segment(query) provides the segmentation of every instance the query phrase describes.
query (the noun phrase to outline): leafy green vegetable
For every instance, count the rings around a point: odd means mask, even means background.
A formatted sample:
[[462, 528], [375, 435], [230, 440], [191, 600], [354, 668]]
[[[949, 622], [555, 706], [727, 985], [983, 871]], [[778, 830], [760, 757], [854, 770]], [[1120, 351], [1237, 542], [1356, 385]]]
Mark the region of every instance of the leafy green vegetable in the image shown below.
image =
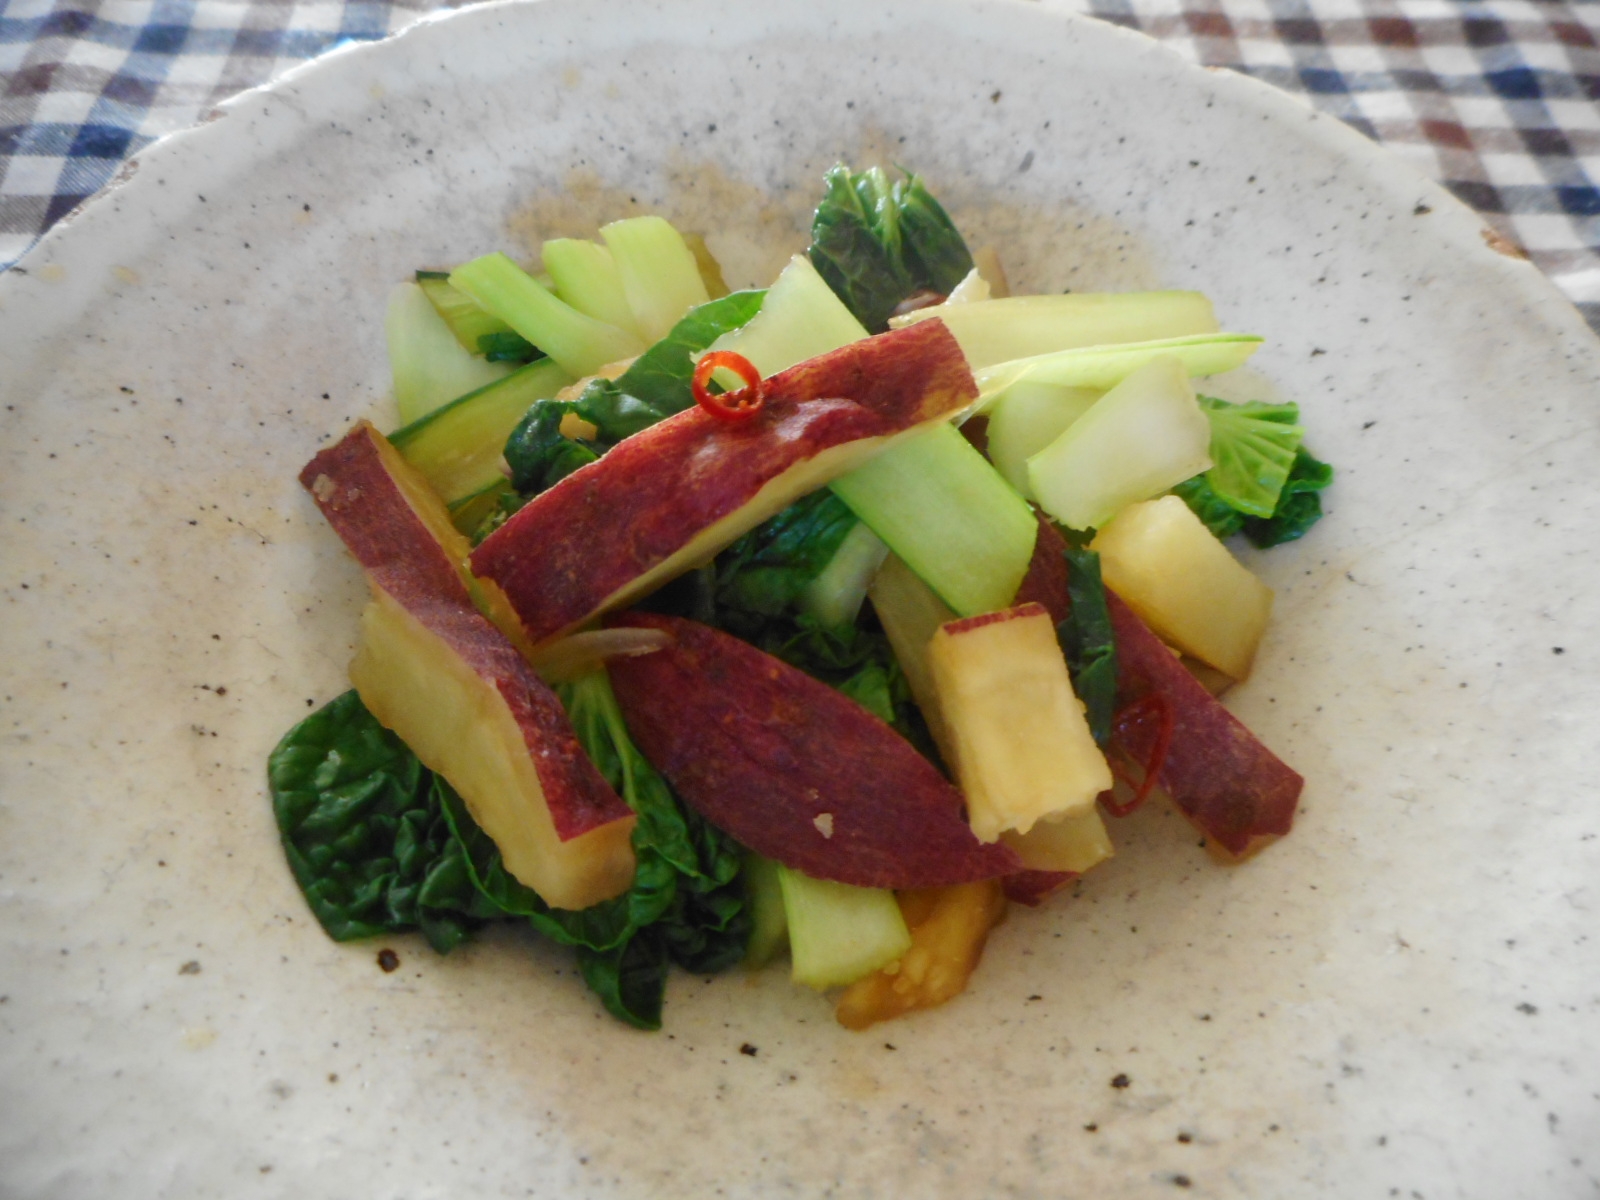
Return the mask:
[[[644, 1028], [657, 1028], [667, 958], [690, 970], [714, 973], [742, 959], [751, 924], [738, 878], [741, 851], [737, 844], [678, 802], [665, 781], [634, 747], [606, 674], [596, 671], [560, 689], [581, 743], [596, 765], [639, 816], [632, 840], [639, 864], [634, 886], [613, 904], [625, 903], [636, 942], [641, 931], [649, 937], [637, 950], [591, 959], [579, 953], [585, 976], [615, 1015]], [[615, 987], [595, 985], [596, 978], [617, 980]], [[664, 953], [652, 952], [649, 941], [659, 939]], [[646, 964], [656, 964], [653, 977], [645, 970]], [[614, 948], [590, 947], [601, 954]]]
[[824, 570], [858, 520], [848, 507], [825, 488], [800, 499], [737, 540], [717, 557], [717, 603], [737, 610], [769, 616], [779, 614], [796, 602], [804, 588]]
[[1304, 450], [1297, 405], [1252, 403], [1235, 405], [1212, 397], [1198, 397], [1212, 425], [1211, 453], [1215, 466], [1172, 489], [1218, 538], [1224, 538], [1242, 530], [1256, 546], [1264, 548], [1300, 538], [1322, 515], [1319, 492], [1332, 482], [1333, 469]]
[[663, 937], [671, 960], [684, 969], [699, 974], [711, 974], [728, 968], [743, 959], [751, 928], [751, 918], [742, 882], [737, 878], [743, 862], [743, 848], [685, 806], [679, 809], [702, 868], [699, 874], [680, 873], [679, 886], [666, 918], [650, 928]]
[[[617, 380], [593, 379], [575, 401], [538, 400], [507, 440], [505, 454], [514, 486], [525, 498], [538, 493], [599, 456], [620, 441], [692, 405], [693, 357], [724, 333], [742, 326], [759, 310], [764, 291], [739, 291], [695, 307], [666, 336], [643, 354]], [[592, 440], [565, 438], [560, 432], [561, 420], [570, 413], [587, 422], [597, 430]]]
[[694, 370], [694, 357], [725, 333], [744, 326], [760, 309], [765, 296], [765, 290], [745, 290], [735, 292], [692, 308], [663, 339], [646, 351], [615, 381], [597, 380], [592, 386], [634, 397], [664, 417], [694, 405], [691, 381]]
[[585, 752], [639, 816], [632, 839], [638, 865], [633, 886], [620, 896], [579, 911], [554, 909], [506, 872], [495, 844], [472, 821], [460, 799], [442, 779], [434, 784], [440, 803], [465, 851], [472, 881], [503, 915], [524, 918], [551, 939], [577, 948], [583, 975], [613, 1015], [639, 1028], [658, 1029], [669, 960], [703, 973], [722, 969], [741, 959], [750, 924], [737, 881], [739, 847], [679, 803], [666, 783], [633, 746], [605, 673], [596, 672], [558, 688]]
[[656, 591], [638, 600], [635, 607], [652, 612], [684, 617], [709, 625], [718, 626], [716, 591], [716, 566], [714, 562], [690, 571], [668, 582]]
[[871, 661], [839, 685], [837, 690], [849, 697], [888, 724], [894, 724], [898, 719], [895, 691], [896, 681], [904, 678], [898, 670], [879, 662]]
[[292, 728], [268, 757], [268, 776], [274, 811], [289, 864], [316, 917], [333, 939], [342, 941], [419, 928], [436, 951], [444, 954], [465, 940], [474, 926], [497, 912], [475, 891], [465, 859], [432, 792], [432, 777], [397, 737], [382, 727], [350, 690]]
[[896, 305], [912, 293], [925, 289], [948, 294], [973, 267], [971, 254], [948, 216], [915, 174], [891, 183], [882, 168], [874, 167], [855, 175], [842, 163], [826, 173], [824, 196], [815, 213], [809, 257], [821, 276], [869, 332], [882, 332]]
[[1197, 398], [1211, 425], [1210, 452], [1214, 464], [1206, 473], [1212, 491], [1222, 500], [1246, 516], [1271, 517], [1305, 432], [1298, 422], [1298, 406], [1292, 403], [1272, 405], [1261, 403], [1234, 404], [1202, 395]]
[[490, 362], [527, 362], [544, 357], [541, 351], [525, 338], [514, 331], [507, 329], [481, 334], [478, 338], [478, 351]]
[[824, 198], [815, 212], [809, 258], [819, 274], [869, 332], [882, 332], [895, 306], [915, 289], [906, 270], [899, 234], [898, 213], [892, 199], [892, 189], [882, 168], [874, 168], [855, 176], [842, 163], [826, 173]]
[[1201, 473], [1175, 486], [1171, 491], [1183, 500], [1215, 536], [1221, 539], [1239, 532], [1243, 526], [1245, 516], [1215, 493], [1210, 484], [1206, 473]]
[[467, 534], [470, 544], [475, 548], [524, 504], [522, 498], [505, 478], [498, 485], [451, 507], [452, 521]]
[[1323, 516], [1319, 492], [1332, 482], [1334, 472], [1331, 466], [1315, 458], [1302, 447], [1298, 450], [1277, 506], [1269, 519], [1246, 519], [1243, 524], [1245, 534], [1257, 547], [1266, 548], [1299, 539]]
[[542, 399], [534, 402], [526, 415], [513, 431], [506, 444], [504, 456], [511, 469], [511, 483], [518, 495], [514, 501], [519, 507], [526, 497], [542, 492], [581, 467], [597, 460], [603, 451], [596, 443], [566, 436], [561, 433], [562, 418], [576, 410], [576, 403], [551, 399]]
[[801, 590], [825, 567], [857, 519], [828, 491], [822, 490], [806, 496], [757, 527], [722, 552], [714, 562], [709, 606], [705, 597], [685, 592], [669, 599], [700, 606], [698, 615], [681, 607], [665, 609], [717, 626], [837, 688], [872, 663], [889, 664], [894, 661], [885, 636], [857, 625], [826, 627], [794, 607]]
[[638, 1029], [655, 1030], [660, 1028], [668, 963], [667, 946], [656, 928], [644, 929], [619, 945], [605, 951], [579, 945], [577, 953], [579, 968], [586, 983], [597, 995], [608, 1012]]
[[896, 200], [899, 207], [902, 246], [907, 269], [919, 286], [948, 296], [975, 266], [967, 245], [945, 210], [926, 188], [920, 177], [912, 175], [896, 186]]
[[1057, 626], [1057, 635], [1063, 649], [1076, 695], [1084, 703], [1090, 729], [1097, 745], [1105, 746], [1111, 735], [1114, 716], [1118, 667], [1115, 640], [1097, 552], [1069, 545], [1064, 552], [1068, 571], [1069, 616]]
[[580, 911], [554, 910], [506, 871], [494, 843], [473, 820], [460, 796], [372, 717], [352, 690], [293, 728], [268, 759], [274, 807], [291, 867], [318, 919], [331, 936], [341, 941], [418, 928], [441, 954], [461, 943], [483, 920], [518, 916], [554, 940], [576, 947], [583, 975], [613, 1014], [642, 1028], [658, 1028], [668, 962], [702, 973], [721, 970], [742, 958], [750, 924], [739, 882], [740, 847], [678, 803], [667, 784], [633, 747], [605, 674], [598, 672], [563, 688], [578, 736], [600, 770], [639, 815], [632, 842], [640, 865], [633, 886], [622, 896]]

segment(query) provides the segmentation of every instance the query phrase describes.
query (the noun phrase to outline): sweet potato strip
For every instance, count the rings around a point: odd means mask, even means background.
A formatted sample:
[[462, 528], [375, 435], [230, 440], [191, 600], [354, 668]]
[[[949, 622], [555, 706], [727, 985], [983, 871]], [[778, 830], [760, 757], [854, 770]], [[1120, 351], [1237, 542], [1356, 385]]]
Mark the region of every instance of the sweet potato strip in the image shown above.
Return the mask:
[[989, 880], [943, 888], [906, 891], [897, 896], [912, 938], [912, 948], [897, 962], [850, 985], [839, 1000], [835, 1014], [841, 1026], [860, 1031], [877, 1022], [894, 1018], [914, 1010], [935, 1007], [961, 993], [980, 959], [989, 931], [1004, 917], [1006, 901], [1000, 880]]

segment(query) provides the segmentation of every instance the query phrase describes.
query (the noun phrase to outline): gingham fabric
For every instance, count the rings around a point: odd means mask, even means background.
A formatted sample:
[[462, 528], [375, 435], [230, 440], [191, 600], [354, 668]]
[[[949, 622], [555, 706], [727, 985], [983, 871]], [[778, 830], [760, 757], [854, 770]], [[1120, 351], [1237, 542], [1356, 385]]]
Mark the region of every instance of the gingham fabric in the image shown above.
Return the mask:
[[1551, 276], [1600, 333], [1600, 70], [1600, 0], [1073, 0], [1074, 7], [1151, 34], [1199, 63], [1238, 70], [1298, 95], [1390, 148], [1416, 169], [1445, 185]]
[[159, 136], [195, 125], [220, 101], [346, 41], [381, 38], [439, 6], [439, 0], [17, 0], [0, 0], [0, 268], [15, 262], [48, 227], [112, 180], [123, 162]]
[[[1241, 71], [1301, 96], [1396, 151], [1418, 169], [1445, 184], [1552, 277], [1600, 331], [1600, 0], [1067, 0], [1080, 10], [1157, 36], [1197, 62]], [[122, 162], [156, 137], [195, 124], [218, 101], [346, 40], [382, 37], [437, 6], [432, 0], [0, 0], [0, 268], [16, 260], [50, 225], [112, 179]]]

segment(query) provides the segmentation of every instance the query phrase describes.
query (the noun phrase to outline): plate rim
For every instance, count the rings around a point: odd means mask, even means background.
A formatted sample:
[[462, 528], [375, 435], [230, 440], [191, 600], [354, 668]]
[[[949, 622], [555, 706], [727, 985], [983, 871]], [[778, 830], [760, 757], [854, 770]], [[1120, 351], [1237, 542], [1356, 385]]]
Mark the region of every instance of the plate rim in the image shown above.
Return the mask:
[[[1080, 11], [1063, 0], [927, 0], [927, 4], [972, 11], [990, 9], [1041, 14], [1066, 26], [1088, 27], [1134, 52], [1164, 56], [1172, 68], [1209, 80], [1210, 86], [1275, 120], [1301, 120], [1341, 156], [1361, 164], [1369, 174], [1426, 194], [1422, 199], [1457, 249], [1494, 263], [1503, 278], [1545, 309], [1556, 303], [1546, 318], [1581, 327], [1599, 350], [1600, 333], [1589, 326], [1572, 300], [1514, 244], [1508, 242], [1467, 203], [1385, 145], [1367, 137], [1342, 120], [1315, 108], [1307, 99], [1234, 69], [1197, 63], [1171, 45], [1144, 32]], [[162, 136], [127, 159], [103, 189], [64, 216], [0, 277], [0, 322], [7, 320], [8, 292], [21, 289], [41, 271], [47, 273], [61, 252], [77, 253], [79, 240], [93, 235], [124, 199], [138, 200], [159, 168], [180, 163], [182, 155], [200, 156], [213, 146], [225, 150], [235, 126], [270, 114], [272, 104], [307, 84], [354, 83], [363, 70], [370, 86], [382, 86], [375, 77], [387, 58], [406, 55], [410, 44], [437, 36], [440, 28], [488, 20], [514, 10], [596, 7], [607, 0], [486, 0], [457, 8], [432, 10], [393, 34], [367, 41], [347, 43], [295, 64], [276, 77], [219, 101], [197, 124]], [[655, 7], [698, 7], [705, 0], [640, 0]], [[895, 0], [867, 0], [872, 5], [891, 10]]]

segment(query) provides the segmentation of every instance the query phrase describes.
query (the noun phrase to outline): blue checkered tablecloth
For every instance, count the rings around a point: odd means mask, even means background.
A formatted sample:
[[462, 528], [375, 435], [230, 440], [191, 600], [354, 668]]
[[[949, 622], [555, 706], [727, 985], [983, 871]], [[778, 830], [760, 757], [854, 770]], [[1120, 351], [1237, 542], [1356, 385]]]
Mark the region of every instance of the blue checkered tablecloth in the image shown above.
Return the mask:
[[[1067, 0], [1072, 7], [1158, 37], [1197, 62], [1242, 71], [1303, 97], [1389, 147], [1479, 211], [1504, 238], [1523, 249], [1600, 328], [1600, 0]], [[17, 260], [49, 226], [112, 180], [122, 163], [159, 136], [196, 124], [219, 101], [347, 40], [385, 37], [439, 5], [430, 0], [0, 0], [0, 269]]]
[[11, 265], [56, 221], [112, 181], [123, 162], [157, 138], [198, 124], [217, 103], [345, 42], [382, 38], [441, 6], [436, 0], [0, 0], [0, 268]]

